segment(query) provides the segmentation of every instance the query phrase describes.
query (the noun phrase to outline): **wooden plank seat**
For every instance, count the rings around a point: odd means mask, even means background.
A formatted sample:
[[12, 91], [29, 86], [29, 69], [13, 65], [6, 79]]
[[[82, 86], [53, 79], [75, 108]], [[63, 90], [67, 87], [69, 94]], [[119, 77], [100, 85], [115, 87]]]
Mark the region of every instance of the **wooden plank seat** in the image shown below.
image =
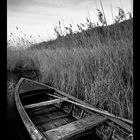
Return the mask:
[[107, 118], [100, 116], [96, 114], [92, 115], [89, 117], [75, 121], [68, 124], [64, 125], [61, 126], [47, 131], [43, 133], [45, 135], [50, 137], [51, 139], [52, 140], [58, 140], [63, 139], [63, 140], [70, 137], [78, 134], [84, 131], [92, 128], [100, 123], [102, 123], [107, 120]]
[[47, 101], [36, 103], [23, 106], [25, 107], [23, 108], [27, 109], [33, 108], [40, 107], [53, 104], [58, 103], [65, 101], [66, 97], [64, 98], [61, 99], [61, 98]]

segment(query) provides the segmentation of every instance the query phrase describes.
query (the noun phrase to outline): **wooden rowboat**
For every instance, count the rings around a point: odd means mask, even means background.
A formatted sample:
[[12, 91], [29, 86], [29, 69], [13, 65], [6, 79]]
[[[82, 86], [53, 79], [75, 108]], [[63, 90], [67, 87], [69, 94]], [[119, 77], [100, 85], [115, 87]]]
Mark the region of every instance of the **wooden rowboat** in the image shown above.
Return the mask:
[[133, 122], [129, 120], [123, 118], [117, 117], [104, 111], [102, 111], [76, 98], [61, 91], [41, 83], [24, 78], [21, 78], [17, 84], [15, 90], [15, 101], [18, 112], [23, 123], [31, 139], [36, 140], [60, 140], [70, 139], [68, 140], [77, 139], [84, 139], [86, 138], [95, 139], [110, 140], [108, 139], [117, 140], [127, 140], [133, 136]]

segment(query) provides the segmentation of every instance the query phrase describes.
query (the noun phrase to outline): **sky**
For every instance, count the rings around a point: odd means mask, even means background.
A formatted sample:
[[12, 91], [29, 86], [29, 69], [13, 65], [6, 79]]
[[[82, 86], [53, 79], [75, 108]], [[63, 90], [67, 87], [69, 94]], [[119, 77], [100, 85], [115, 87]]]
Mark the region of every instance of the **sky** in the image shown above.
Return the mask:
[[[26, 34], [26, 36], [32, 36], [33, 39], [39, 42], [49, 40], [47, 39], [55, 38], [55, 36], [54, 27], [57, 26], [60, 20], [63, 25], [63, 27], [69, 26], [69, 24], [72, 24], [74, 30], [78, 29], [77, 28], [76, 25], [80, 23], [86, 23], [86, 17], [88, 17], [91, 21], [96, 23], [98, 21], [97, 16], [97, 8], [101, 10], [100, 0], [7, 0], [7, 35], [9, 39], [11, 32], [16, 37], [22, 36]], [[102, 2], [105, 13], [108, 23], [112, 23], [111, 8], [110, 3], [111, 1], [113, 12], [113, 16], [116, 16], [118, 12], [118, 8], [116, 7], [120, 7], [126, 12], [133, 10], [133, 0], [101, 0]]]

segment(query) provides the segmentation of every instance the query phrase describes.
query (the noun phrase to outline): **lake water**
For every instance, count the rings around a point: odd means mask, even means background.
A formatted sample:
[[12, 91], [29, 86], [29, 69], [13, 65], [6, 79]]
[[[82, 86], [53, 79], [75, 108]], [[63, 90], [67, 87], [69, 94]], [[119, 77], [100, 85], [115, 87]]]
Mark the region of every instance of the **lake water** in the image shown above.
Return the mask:
[[27, 140], [29, 139], [28, 135], [27, 135], [24, 127], [21, 120], [20, 119], [19, 115], [16, 108], [14, 100], [14, 86], [15, 84], [18, 80], [10, 76], [8, 76], [7, 85], [8, 85], [7, 88], [7, 116], [8, 132], [8, 139], [19, 140]]

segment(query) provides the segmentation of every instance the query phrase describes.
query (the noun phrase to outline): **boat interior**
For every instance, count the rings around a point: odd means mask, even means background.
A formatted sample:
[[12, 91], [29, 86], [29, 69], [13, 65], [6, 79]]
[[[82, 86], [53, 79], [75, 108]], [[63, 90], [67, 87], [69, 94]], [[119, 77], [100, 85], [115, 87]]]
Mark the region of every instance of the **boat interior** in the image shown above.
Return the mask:
[[[109, 134], [106, 135], [101, 133], [104, 125], [104, 131], [106, 126], [106, 130], [107, 130], [109, 125], [110, 126], [109, 128], [113, 128], [111, 122], [110, 122], [104, 117], [96, 113], [91, 112], [83, 107], [82, 107], [66, 97], [57, 96], [49, 93], [44, 94], [43, 90], [42, 94], [38, 94], [38, 91], [34, 91], [33, 93], [31, 92], [27, 92], [27, 94], [23, 94], [19, 95], [22, 103], [26, 112], [39, 131], [45, 136], [48, 137], [53, 140], [65, 139], [69, 138], [70, 139], [85, 139], [88, 135], [89, 139], [97, 139], [99, 140], [103, 138], [107, 140], [109, 136]], [[110, 129], [110, 136], [113, 132], [113, 129]], [[128, 135], [124, 136], [127, 138]]]

